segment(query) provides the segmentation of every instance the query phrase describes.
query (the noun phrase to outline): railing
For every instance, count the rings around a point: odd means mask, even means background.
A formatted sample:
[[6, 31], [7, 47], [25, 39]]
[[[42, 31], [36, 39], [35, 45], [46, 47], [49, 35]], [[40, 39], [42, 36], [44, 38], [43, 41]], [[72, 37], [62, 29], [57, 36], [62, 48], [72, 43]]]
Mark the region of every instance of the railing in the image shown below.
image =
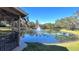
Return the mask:
[[0, 37], [0, 51], [8, 51], [12, 50], [18, 46], [19, 44], [19, 39], [18, 34], [20, 33], [16, 32], [13, 32], [8, 35], [3, 37]]

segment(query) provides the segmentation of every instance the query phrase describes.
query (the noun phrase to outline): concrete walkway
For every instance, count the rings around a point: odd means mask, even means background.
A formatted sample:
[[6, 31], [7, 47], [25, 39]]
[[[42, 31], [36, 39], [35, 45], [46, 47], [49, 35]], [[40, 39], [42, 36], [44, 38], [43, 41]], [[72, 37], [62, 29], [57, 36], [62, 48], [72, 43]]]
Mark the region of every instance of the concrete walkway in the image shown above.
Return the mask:
[[19, 47], [17, 47], [11, 51], [22, 51], [26, 46], [27, 48], [27, 44], [25, 43], [24, 42], [21, 38], [19, 42]]

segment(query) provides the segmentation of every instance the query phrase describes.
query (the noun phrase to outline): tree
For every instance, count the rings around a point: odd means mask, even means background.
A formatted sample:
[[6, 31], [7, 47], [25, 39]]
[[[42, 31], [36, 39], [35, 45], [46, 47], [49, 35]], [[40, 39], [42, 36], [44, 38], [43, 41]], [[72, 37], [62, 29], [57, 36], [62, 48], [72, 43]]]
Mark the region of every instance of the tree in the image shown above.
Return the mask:
[[56, 21], [55, 26], [56, 27], [68, 29], [74, 30], [75, 29], [76, 23], [78, 20], [78, 19], [72, 16], [68, 17], [62, 18], [61, 19]]
[[35, 23], [33, 22], [29, 22], [29, 27], [33, 29], [35, 28]]
[[44, 23], [46, 24], [43, 24], [40, 26], [44, 29], [53, 29], [53, 24], [51, 23]]

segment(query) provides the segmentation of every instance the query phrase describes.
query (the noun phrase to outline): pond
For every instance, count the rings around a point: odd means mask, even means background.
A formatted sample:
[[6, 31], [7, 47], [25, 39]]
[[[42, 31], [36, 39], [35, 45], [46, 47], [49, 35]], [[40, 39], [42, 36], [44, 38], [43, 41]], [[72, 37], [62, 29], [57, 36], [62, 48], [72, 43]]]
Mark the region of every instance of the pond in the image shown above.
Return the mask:
[[48, 33], [44, 31], [43, 30], [38, 32], [38, 31], [33, 30], [33, 32], [29, 33], [27, 33], [24, 35], [20, 37], [19, 43], [19, 47], [22, 48], [26, 47], [27, 46], [26, 42], [30, 43], [31, 42], [37, 43], [35, 42], [40, 43], [55, 43], [59, 41], [57, 40], [55, 35]]
[[36, 34], [32, 35], [28, 34], [26, 34], [22, 37], [20, 38], [25, 42], [33, 42], [46, 43], [54, 43], [58, 42], [58, 41], [55, 36], [56, 35], [46, 34]]

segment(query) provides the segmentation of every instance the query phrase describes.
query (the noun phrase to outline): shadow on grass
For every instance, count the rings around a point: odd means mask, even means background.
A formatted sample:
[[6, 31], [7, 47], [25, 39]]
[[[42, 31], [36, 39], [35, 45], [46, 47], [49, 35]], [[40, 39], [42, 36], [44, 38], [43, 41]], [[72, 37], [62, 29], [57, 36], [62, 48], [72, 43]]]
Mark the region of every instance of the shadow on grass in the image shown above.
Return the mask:
[[41, 43], [32, 43], [34, 42], [30, 43], [27, 42], [27, 43], [28, 46], [22, 50], [25, 51], [67, 51], [69, 50], [65, 47], [60, 46], [56, 45], [45, 45]]

